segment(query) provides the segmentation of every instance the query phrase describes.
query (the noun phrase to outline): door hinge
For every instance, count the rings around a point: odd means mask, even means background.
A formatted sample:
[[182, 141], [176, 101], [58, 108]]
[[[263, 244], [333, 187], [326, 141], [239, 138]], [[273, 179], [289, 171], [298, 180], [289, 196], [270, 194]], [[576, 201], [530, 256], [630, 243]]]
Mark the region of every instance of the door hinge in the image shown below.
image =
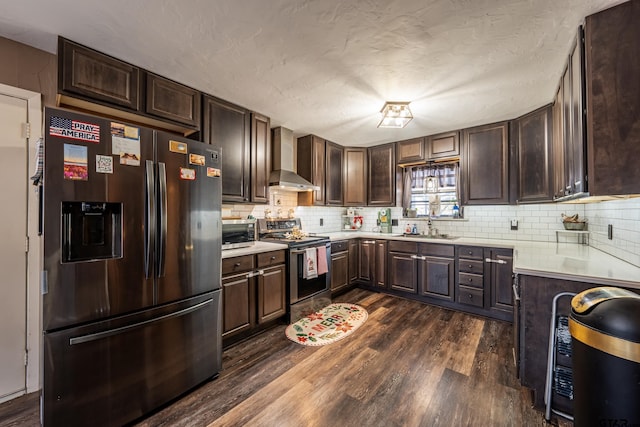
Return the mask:
[[31, 128], [30, 123], [23, 123], [22, 126], [22, 130], [23, 138], [27, 139], [30, 138], [31, 134], [30, 136]]
[[27, 252], [28, 254], [30, 247], [30, 243], [29, 236], [26, 236], [25, 245], [25, 252]]
[[24, 360], [24, 366], [28, 366], [28, 351], [29, 350], [25, 349]]

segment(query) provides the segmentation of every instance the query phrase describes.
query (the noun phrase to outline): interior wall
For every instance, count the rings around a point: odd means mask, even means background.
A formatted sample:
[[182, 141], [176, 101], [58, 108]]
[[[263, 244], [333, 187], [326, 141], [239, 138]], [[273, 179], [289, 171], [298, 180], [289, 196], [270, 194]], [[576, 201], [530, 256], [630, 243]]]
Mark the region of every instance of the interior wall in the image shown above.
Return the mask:
[[2, 66], [0, 66], [0, 83], [43, 94], [43, 105], [53, 107], [56, 103], [57, 81], [57, 59], [56, 55], [4, 38], [0, 36], [0, 56], [2, 60]]

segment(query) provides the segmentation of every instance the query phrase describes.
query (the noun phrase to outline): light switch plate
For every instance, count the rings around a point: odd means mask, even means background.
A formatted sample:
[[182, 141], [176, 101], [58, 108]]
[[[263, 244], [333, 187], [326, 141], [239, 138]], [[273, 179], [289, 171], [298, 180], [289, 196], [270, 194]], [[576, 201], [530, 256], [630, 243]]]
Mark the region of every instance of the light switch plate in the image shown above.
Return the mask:
[[516, 219], [512, 219], [511, 222], [511, 230], [518, 230], [518, 220]]

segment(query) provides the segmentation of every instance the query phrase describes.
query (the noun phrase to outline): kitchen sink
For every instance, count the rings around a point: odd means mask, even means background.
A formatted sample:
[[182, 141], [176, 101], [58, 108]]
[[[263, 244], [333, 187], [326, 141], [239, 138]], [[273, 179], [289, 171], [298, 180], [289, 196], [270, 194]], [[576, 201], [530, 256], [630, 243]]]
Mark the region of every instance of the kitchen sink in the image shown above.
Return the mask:
[[459, 236], [454, 236], [447, 234], [439, 234], [434, 236], [430, 236], [426, 234], [413, 234], [405, 233], [401, 236], [406, 237], [421, 239], [425, 239], [444, 240], [454, 240], [459, 238]]

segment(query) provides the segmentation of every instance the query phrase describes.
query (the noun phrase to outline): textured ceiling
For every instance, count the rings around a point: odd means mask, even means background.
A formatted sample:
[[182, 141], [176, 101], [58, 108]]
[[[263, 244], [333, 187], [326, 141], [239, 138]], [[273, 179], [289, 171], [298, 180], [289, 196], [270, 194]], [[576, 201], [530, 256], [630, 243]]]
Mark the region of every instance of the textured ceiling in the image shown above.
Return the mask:
[[[372, 145], [513, 118], [551, 102], [577, 27], [585, 16], [621, 2], [617, 0], [364, 0], [350, 1], [328, 0], [75, 0], [0, 0], [0, 35], [55, 53], [56, 39], [59, 35], [271, 117], [273, 126], [286, 126], [299, 135], [312, 133], [344, 145]], [[386, 100], [410, 102], [415, 118], [405, 129], [377, 129], [379, 111]]]

